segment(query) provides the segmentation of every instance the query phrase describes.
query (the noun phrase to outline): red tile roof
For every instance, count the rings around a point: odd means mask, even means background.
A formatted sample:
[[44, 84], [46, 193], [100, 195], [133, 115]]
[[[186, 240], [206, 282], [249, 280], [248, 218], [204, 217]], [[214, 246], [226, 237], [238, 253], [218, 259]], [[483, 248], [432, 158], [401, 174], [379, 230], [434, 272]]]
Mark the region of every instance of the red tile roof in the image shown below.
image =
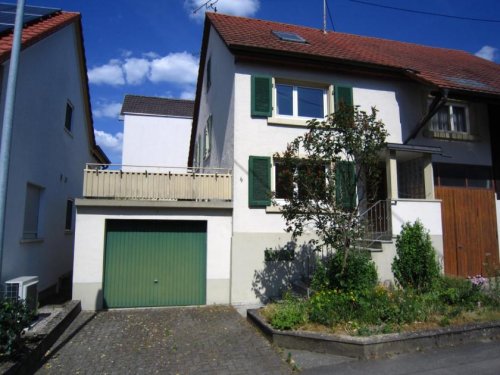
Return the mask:
[[[22, 35], [22, 48], [25, 48], [35, 43], [48, 36], [67, 25], [80, 19], [79, 13], [63, 12], [58, 12], [50, 16], [31, 23], [24, 27]], [[8, 59], [9, 59], [12, 46], [13, 36], [13, 31], [0, 36], [0, 64]]]
[[[359, 64], [374, 67], [390, 68], [408, 74], [414, 78], [444, 89], [476, 92], [496, 95], [500, 95], [500, 65], [475, 56], [464, 51], [432, 47], [395, 41], [336, 32], [324, 32], [318, 29], [261, 20], [230, 16], [214, 13], [207, 13], [208, 20], [213, 25], [228, 47], [233, 51], [248, 49], [263, 53], [279, 53], [292, 56], [342, 63]], [[295, 33], [306, 39], [307, 43], [302, 43], [283, 41], [274, 35], [271, 31], [282, 31]]]

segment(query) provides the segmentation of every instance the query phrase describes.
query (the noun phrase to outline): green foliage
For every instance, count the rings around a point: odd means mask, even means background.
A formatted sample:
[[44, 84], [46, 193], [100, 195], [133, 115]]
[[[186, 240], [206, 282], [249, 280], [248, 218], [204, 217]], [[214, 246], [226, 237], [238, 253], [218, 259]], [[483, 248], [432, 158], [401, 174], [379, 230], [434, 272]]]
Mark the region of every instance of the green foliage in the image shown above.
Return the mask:
[[376, 286], [378, 279], [376, 267], [368, 252], [357, 250], [349, 251], [337, 251], [329, 260], [327, 268], [328, 281], [330, 288], [335, 288], [347, 291], [364, 291], [373, 289]]
[[292, 248], [288, 248], [276, 249], [268, 248], [270, 249], [265, 249], [264, 253], [266, 262], [273, 261], [293, 261], [295, 258], [295, 250]]
[[270, 320], [271, 325], [276, 329], [285, 330], [293, 329], [307, 322], [307, 312], [306, 303], [303, 301], [293, 297], [287, 294], [281, 302], [274, 306], [274, 311]]
[[301, 236], [305, 228], [313, 227], [318, 240], [312, 243], [317, 251], [321, 249], [349, 251], [353, 243], [361, 237], [363, 228], [360, 222], [358, 206], [371, 198], [363, 195], [368, 189], [356, 190], [359, 185], [374, 186], [380, 171], [378, 167], [380, 150], [384, 147], [387, 134], [384, 124], [376, 117], [377, 110], [373, 108], [369, 114], [356, 107], [342, 105], [323, 121], [313, 120], [308, 122], [308, 129], [307, 133], [291, 141], [283, 153], [277, 153], [274, 157], [279, 160], [280, 168], [285, 174], [281, 177], [290, 187], [282, 207], [282, 214], [286, 222], [286, 230], [295, 238]]
[[411, 288], [421, 292], [427, 291], [431, 290], [440, 273], [440, 268], [436, 256], [428, 231], [426, 231], [419, 220], [414, 223], [405, 223], [402, 228], [401, 234], [397, 236], [396, 245], [397, 254], [392, 263], [392, 269], [395, 279], [400, 286], [405, 289]]
[[486, 296], [482, 293], [480, 289], [468, 280], [454, 277], [441, 277], [436, 285], [436, 291], [441, 301], [449, 305], [459, 305], [465, 308], [474, 308], [478, 302], [485, 300]]
[[323, 262], [319, 260], [317, 262], [315, 271], [314, 271], [310, 286], [312, 290], [317, 291], [328, 289], [329, 285], [327, 270]]
[[11, 356], [22, 347], [23, 343], [21, 337], [22, 329], [27, 328], [34, 318], [34, 313], [23, 300], [0, 299], [0, 355]]

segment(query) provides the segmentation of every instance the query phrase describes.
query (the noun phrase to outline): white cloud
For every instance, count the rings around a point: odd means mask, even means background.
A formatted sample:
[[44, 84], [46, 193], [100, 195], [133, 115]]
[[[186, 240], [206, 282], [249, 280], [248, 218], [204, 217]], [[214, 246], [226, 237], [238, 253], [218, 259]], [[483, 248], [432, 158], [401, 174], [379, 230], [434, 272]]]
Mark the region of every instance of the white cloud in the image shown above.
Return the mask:
[[490, 61], [494, 61], [496, 58], [498, 52], [498, 48], [493, 47], [486, 45], [479, 50], [479, 51], [474, 54], [479, 57]]
[[125, 84], [125, 80], [124, 76], [123, 71], [120, 65], [116, 63], [116, 60], [111, 60], [109, 63], [89, 70], [88, 73], [89, 82], [93, 84], [106, 84], [115, 86]]
[[194, 100], [195, 96], [195, 88], [194, 87], [187, 89], [180, 93], [180, 99], [193, 100]]
[[152, 82], [173, 82], [185, 84], [193, 84], [196, 82], [198, 71], [198, 60], [192, 55], [186, 52], [180, 53], [172, 53], [164, 57], [152, 60], [151, 63], [151, 70], [149, 78]]
[[194, 85], [197, 79], [198, 69], [198, 58], [187, 52], [181, 52], [171, 53], [163, 57], [154, 52], [144, 53], [141, 58], [131, 57], [110, 60], [107, 64], [93, 68], [88, 73], [90, 83], [99, 85], [104, 84], [115, 86], [128, 84], [129, 85], [137, 85], [143, 83], [146, 79], [154, 83], [167, 82], [182, 85]]
[[127, 83], [134, 85], [142, 83], [148, 75], [150, 68], [150, 63], [147, 59], [132, 58], [128, 58], [123, 65], [123, 70], [124, 70]]
[[92, 112], [93, 112], [93, 116], [97, 118], [101, 118], [105, 117], [117, 119], [121, 111], [122, 103], [114, 102], [113, 103], [99, 104], [97, 106]]
[[161, 56], [157, 53], [152, 51], [144, 53], [141, 55], [146, 58], [153, 59], [158, 58]]
[[[213, 7], [217, 8], [217, 12], [237, 16], [252, 16], [257, 12], [260, 6], [260, 0], [212, 0]], [[205, 6], [202, 6], [207, 0], [184, 0], [184, 7], [189, 13], [191, 19], [202, 20], [207, 9]], [[201, 5], [202, 7], [195, 13], [192, 12], [199, 8]], [[209, 11], [213, 11], [213, 9], [208, 9]]]
[[123, 144], [123, 133], [119, 132], [113, 135], [104, 131], [99, 130], [95, 129], [94, 132], [97, 144], [102, 147], [105, 151], [109, 151], [112, 153], [116, 153], [121, 152]]

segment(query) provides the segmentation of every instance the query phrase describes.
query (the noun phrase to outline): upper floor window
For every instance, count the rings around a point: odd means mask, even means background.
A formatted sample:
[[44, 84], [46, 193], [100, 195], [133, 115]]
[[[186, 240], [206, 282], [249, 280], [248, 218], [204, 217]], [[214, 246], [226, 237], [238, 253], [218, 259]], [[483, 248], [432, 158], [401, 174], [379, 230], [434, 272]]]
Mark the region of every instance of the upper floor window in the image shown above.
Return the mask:
[[23, 235], [23, 239], [39, 239], [39, 218], [40, 204], [43, 188], [33, 184], [28, 183], [26, 186], [25, 207], [24, 218]]
[[276, 83], [276, 114], [279, 116], [288, 116], [299, 117], [316, 118], [321, 119], [327, 115], [327, 90], [322, 88], [307, 87], [302, 86]]
[[65, 129], [71, 132], [72, 128], [72, 124], [73, 110], [74, 109], [73, 106], [70, 101], [67, 101], [66, 105], [65, 124]]
[[207, 93], [210, 88], [212, 79], [211, 57], [210, 57], [207, 62], [206, 74], [207, 76]]
[[353, 106], [353, 91], [352, 87], [327, 83], [305, 82], [267, 76], [253, 75], [251, 79], [251, 117], [267, 117], [269, 124], [276, 124], [306, 126], [308, 120], [313, 119], [323, 120], [329, 114], [338, 109], [341, 103]]
[[454, 132], [463, 133], [469, 133], [470, 131], [468, 111], [468, 107], [464, 104], [453, 103], [449, 103], [440, 108], [438, 112], [431, 119], [430, 129], [434, 131]]
[[66, 209], [65, 226], [65, 230], [67, 231], [71, 231], [73, 227], [73, 210], [74, 204], [73, 200], [69, 199], [68, 199], [66, 203]]
[[326, 191], [326, 177], [325, 172], [326, 164], [319, 162], [313, 162], [306, 160], [299, 160], [291, 166], [285, 166], [279, 159], [275, 161], [275, 197], [278, 199], [292, 199], [294, 192], [301, 198], [307, 199], [309, 197], [313, 199], [318, 198], [322, 198]]

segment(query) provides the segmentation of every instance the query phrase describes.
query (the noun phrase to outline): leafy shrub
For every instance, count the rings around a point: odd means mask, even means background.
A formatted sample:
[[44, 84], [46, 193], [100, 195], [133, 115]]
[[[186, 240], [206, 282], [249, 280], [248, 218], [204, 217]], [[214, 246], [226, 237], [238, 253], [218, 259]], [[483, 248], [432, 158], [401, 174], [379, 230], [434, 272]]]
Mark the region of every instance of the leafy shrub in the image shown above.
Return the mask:
[[373, 289], [377, 285], [378, 277], [375, 265], [371, 258], [369, 253], [365, 251], [355, 250], [351, 250], [347, 253], [346, 264], [344, 270], [342, 270], [345, 255], [345, 251], [337, 251], [331, 258], [328, 263], [327, 270], [329, 286], [332, 289], [338, 289], [346, 291], [361, 291]]
[[294, 298], [289, 295], [285, 295], [285, 298], [279, 303], [274, 306], [274, 310], [270, 318], [270, 323], [274, 328], [282, 330], [288, 330], [293, 329], [307, 322], [307, 309], [306, 304], [304, 301]]
[[428, 231], [426, 231], [420, 221], [417, 220], [414, 224], [406, 223], [403, 225], [401, 233], [397, 236], [396, 243], [396, 250], [397, 254], [392, 263], [392, 271], [397, 282], [403, 289], [412, 288], [420, 292], [423, 292], [431, 290], [440, 273], [440, 268], [436, 256]]
[[437, 285], [437, 291], [442, 302], [443, 302], [449, 305], [458, 305], [467, 308], [472, 308], [476, 306], [478, 302], [482, 301], [487, 297], [481, 292], [481, 288], [469, 281], [465, 279], [444, 276], [439, 279], [439, 283]]
[[24, 328], [28, 327], [34, 318], [34, 313], [23, 300], [4, 299], [0, 299], [0, 355], [11, 356], [22, 347], [21, 333]]
[[327, 270], [323, 262], [322, 261], [318, 261], [316, 265], [316, 268], [313, 275], [310, 286], [312, 290], [317, 291], [325, 290], [328, 289], [329, 284]]
[[358, 308], [358, 300], [354, 292], [345, 292], [337, 290], [324, 290], [314, 294], [309, 301], [309, 319], [313, 322], [319, 323], [327, 326], [331, 326], [337, 323], [350, 321], [355, 319]]

